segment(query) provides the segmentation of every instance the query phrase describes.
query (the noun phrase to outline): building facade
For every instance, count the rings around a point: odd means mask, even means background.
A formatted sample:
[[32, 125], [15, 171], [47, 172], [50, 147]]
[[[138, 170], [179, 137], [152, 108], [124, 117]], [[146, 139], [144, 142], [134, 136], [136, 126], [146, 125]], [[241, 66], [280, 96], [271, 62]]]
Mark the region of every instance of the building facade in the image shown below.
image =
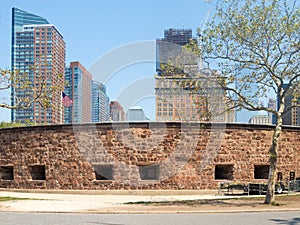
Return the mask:
[[92, 87], [92, 76], [86, 68], [79, 62], [71, 62], [69, 66], [65, 71], [65, 79], [66, 81], [65, 94], [69, 96], [73, 101], [72, 107], [65, 107], [64, 111], [65, 115], [64, 122], [67, 123], [82, 123], [91, 122], [92, 112], [91, 99], [92, 95], [91, 91]]
[[[289, 93], [285, 98], [285, 110], [290, 109], [285, 113], [283, 115], [282, 121], [283, 125], [289, 125], [296, 126], [300, 126], [300, 109], [299, 107], [295, 107], [293, 106], [299, 105], [299, 99], [297, 100], [293, 93]], [[287, 84], [285, 84], [283, 86], [285, 90], [288, 87]], [[277, 99], [277, 106], [279, 110], [279, 102]], [[296, 91], [298, 90], [293, 90]]]
[[255, 115], [251, 117], [249, 121], [250, 124], [272, 124], [272, 122], [271, 118], [267, 115]]
[[[150, 122], [105, 123], [78, 125], [79, 133], [73, 132], [72, 125], [23, 127], [3, 129], [0, 130], [0, 187], [14, 189], [42, 189], [121, 190], [213, 190], [217, 191], [221, 184], [231, 183], [236, 184], [245, 184], [249, 183], [266, 184], [268, 179], [268, 172], [270, 164], [270, 155], [269, 151], [274, 128], [267, 125], [239, 124], [226, 124], [226, 128], [220, 136], [220, 126], [203, 123]], [[287, 189], [289, 181], [300, 180], [300, 127], [283, 127], [281, 140], [279, 146], [276, 181], [282, 181]]]
[[125, 121], [126, 119], [125, 113], [121, 104], [117, 101], [111, 101], [110, 104], [110, 120], [113, 121]]
[[102, 122], [109, 121], [110, 117], [110, 109], [109, 98], [107, 94], [106, 93], [106, 89], [105, 85], [101, 83], [96, 81], [92, 81], [92, 100], [91, 98], [92, 104], [92, 122]]
[[39, 102], [36, 102], [26, 109], [16, 109], [12, 111], [12, 122], [29, 122], [41, 124], [54, 124], [63, 123], [63, 108], [61, 98], [61, 91], [64, 87], [65, 52], [65, 43], [62, 36], [55, 26], [50, 24], [35, 24], [31, 25], [23, 25], [22, 30], [14, 31], [14, 45], [12, 54], [13, 62], [13, 71], [30, 83], [30, 87], [27, 89], [20, 89], [12, 88], [12, 105], [15, 105], [19, 99], [26, 99], [29, 93], [37, 96], [43, 85], [43, 95], [51, 96], [47, 108], [43, 107]]
[[203, 70], [200, 72], [199, 68], [200, 56], [184, 49], [183, 46], [194, 41], [197, 43], [192, 37], [192, 30], [188, 29], [170, 29], [165, 31], [163, 39], [157, 39], [157, 70], [155, 91], [156, 99], [156, 121], [200, 121], [223, 122], [235, 122], [234, 111], [226, 112], [227, 108], [225, 94], [216, 82], [215, 76], [208, 71]]
[[169, 28], [171, 29], [166, 29], [164, 32], [164, 38], [156, 40], [156, 70], [158, 75], [161, 75], [162, 71], [161, 72], [162, 64], [168, 63], [169, 59], [170, 59], [177, 55], [181, 52], [181, 47], [188, 43], [192, 38], [192, 30], [190, 29], [179, 29]]
[[[37, 24], [49, 24], [49, 22], [44, 18], [34, 14], [30, 13], [27, 12], [14, 7], [13, 9], [12, 7], [12, 23], [11, 44], [11, 68], [12, 72], [15, 72], [16, 70], [15, 66], [17, 58], [16, 57], [16, 52], [17, 54], [16, 48], [17, 44], [16, 43], [16, 33], [22, 31], [24, 25]], [[12, 86], [11, 93], [11, 104], [13, 107], [16, 103], [15, 102], [16, 97], [15, 94], [15, 90]], [[15, 118], [16, 111], [15, 110], [11, 110], [11, 121], [16, 121]]]
[[136, 107], [133, 107], [129, 109], [128, 108], [127, 115], [127, 121], [147, 121], [149, 120], [146, 116], [142, 108], [138, 107], [139, 106], [134, 106]]
[[[270, 98], [268, 102], [268, 108], [275, 110], [276, 110], [276, 100], [272, 98]], [[276, 122], [276, 116], [272, 113], [268, 112], [268, 115], [270, 123], [275, 124]]]

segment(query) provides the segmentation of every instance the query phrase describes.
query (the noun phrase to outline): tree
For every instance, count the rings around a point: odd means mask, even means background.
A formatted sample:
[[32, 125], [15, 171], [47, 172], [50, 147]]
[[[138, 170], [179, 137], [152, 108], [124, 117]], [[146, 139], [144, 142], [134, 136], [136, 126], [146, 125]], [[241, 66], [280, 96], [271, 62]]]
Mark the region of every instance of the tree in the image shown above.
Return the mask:
[[[228, 98], [232, 101], [232, 106], [238, 109], [246, 109], [252, 111], [264, 111], [272, 113], [276, 116], [277, 121], [274, 130], [269, 151], [269, 160], [270, 164], [267, 193], [266, 192], [265, 204], [273, 204], [275, 201], [275, 184], [277, 159], [279, 150], [285, 151], [279, 148], [283, 114], [295, 107], [299, 106], [297, 102], [299, 95], [298, 89], [299, 85], [300, 67], [300, 12], [299, 5], [296, 0], [247, 0], [243, 1], [235, 0], [219, 0], [215, 1], [216, 13], [208, 25], [202, 36], [202, 56], [208, 67], [220, 71], [220, 81], [219, 83], [226, 92]], [[271, 95], [276, 96], [279, 105], [277, 110], [266, 107], [262, 100]], [[295, 100], [291, 107], [285, 108], [285, 101], [288, 95], [293, 95]]]
[[[17, 109], [27, 109], [31, 107], [33, 103], [38, 103], [41, 107], [46, 108], [50, 106], [53, 92], [61, 91], [59, 86], [53, 85], [50, 78], [46, 76], [39, 75], [33, 72], [31, 68], [29, 73], [22, 73], [18, 71], [13, 72], [9, 70], [4, 70], [0, 69], [1, 74], [0, 79], [0, 91], [13, 89], [14, 90], [21, 94], [13, 96], [12, 97], [14, 104], [11, 105], [7, 103], [3, 102], [0, 103], [0, 108]], [[30, 74], [34, 74], [34, 80], [32, 75], [31, 77]], [[59, 74], [58, 77], [62, 77]]]

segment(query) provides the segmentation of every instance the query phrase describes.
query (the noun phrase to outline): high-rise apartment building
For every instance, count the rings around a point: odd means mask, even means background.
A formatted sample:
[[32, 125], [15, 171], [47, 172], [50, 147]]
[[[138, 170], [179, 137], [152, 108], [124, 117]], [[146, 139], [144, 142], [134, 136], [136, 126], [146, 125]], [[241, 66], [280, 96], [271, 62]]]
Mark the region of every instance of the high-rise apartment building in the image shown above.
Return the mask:
[[106, 89], [105, 85], [101, 83], [96, 81], [92, 81], [92, 122], [102, 122], [109, 121], [110, 115], [110, 109], [109, 98], [106, 93]]
[[[17, 8], [12, 8], [12, 20], [11, 49], [11, 68], [12, 72], [16, 71], [15, 67], [16, 61], [16, 33], [22, 31], [24, 25], [37, 24], [49, 24], [49, 23], [46, 19], [28, 12], [21, 10]], [[14, 88], [12, 88], [11, 91], [11, 104], [12, 106], [16, 104], [15, 101], [16, 97]], [[15, 110], [11, 110], [11, 119], [12, 121], [16, 121], [15, 119], [15, 115], [16, 111]]]
[[[12, 113], [12, 122], [23, 122], [27, 121], [42, 124], [54, 124], [63, 123], [63, 108], [61, 98], [61, 91], [64, 87], [65, 52], [65, 43], [61, 34], [52, 24], [32, 24], [28, 25], [23, 25], [21, 31], [19, 26], [14, 26], [14, 32], [12, 54], [12, 66], [13, 71], [17, 71], [31, 83], [31, 90], [38, 90], [44, 81], [46, 83], [44, 91], [53, 87], [54, 89], [50, 94], [51, 97], [48, 108], [44, 108], [37, 102], [31, 105], [31, 107], [27, 109], [15, 109]], [[15, 88], [12, 88], [12, 106], [19, 99], [25, 98], [28, 93], [26, 91]], [[13, 14], [13, 21], [17, 22], [16, 15]], [[15, 8], [12, 13], [17, 13], [18, 12]], [[42, 19], [38, 22], [47, 22]]]
[[72, 99], [73, 103], [71, 107], [65, 107], [64, 112], [64, 123], [82, 123], [91, 122], [92, 113], [91, 100], [92, 95], [91, 91], [92, 87], [92, 76], [86, 68], [79, 62], [71, 62], [68, 68], [66, 68], [65, 73], [66, 86], [64, 91], [66, 95]]
[[110, 120], [113, 121], [125, 121], [126, 119], [125, 113], [121, 104], [117, 101], [111, 101], [110, 104]]
[[[26, 78], [31, 84], [31, 90], [38, 90], [42, 82], [46, 82], [45, 90], [48, 86], [55, 87], [55, 91], [51, 92], [50, 107], [46, 109], [42, 107], [39, 103], [35, 103], [30, 107], [26, 109], [18, 109], [12, 110], [11, 119], [14, 122], [26, 122], [24, 121], [39, 123], [59, 123], [63, 122], [63, 117], [61, 99], [61, 91], [63, 88], [65, 60], [65, 44], [62, 36], [57, 29], [44, 18], [24, 11], [13, 7], [12, 12], [12, 35], [11, 58], [12, 72], [18, 72], [21, 76]], [[11, 93], [11, 105], [17, 104], [18, 99], [25, 98], [27, 94], [26, 91], [17, 89], [12, 86]]]

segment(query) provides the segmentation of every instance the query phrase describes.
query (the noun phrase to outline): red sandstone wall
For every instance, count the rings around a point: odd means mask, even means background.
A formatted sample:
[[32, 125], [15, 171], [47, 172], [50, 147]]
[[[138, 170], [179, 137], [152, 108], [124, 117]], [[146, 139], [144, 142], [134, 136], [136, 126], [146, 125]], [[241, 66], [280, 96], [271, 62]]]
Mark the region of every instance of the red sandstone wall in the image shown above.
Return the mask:
[[[254, 165], [268, 165], [268, 150], [271, 144], [272, 127], [268, 126], [228, 124], [215, 126], [194, 124], [186, 125], [179, 123], [119, 123], [115, 124], [80, 125], [74, 126], [69, 125], [16, 128], [0, 130], [0, 188], [32, 188], [55, 189], [217, 189], [219, 182], [265, 182], [265, 179], [254, 179]], [[295, 172], [295, 177], [300, 177], [300, 129], [296, 128], [283, 129], [278, 164], [278, 171], [282, 173], [283, 181], [288, 180], [291, 172]], [[96, 180], [94, 165], [106, 165], [111, 166], [112, 174], [112, 180]], [[231, 179], [215, 179], [215, 166], [231, 165], [233, 169]], [[45, 179], [33, 180], [29, 169], [36, 165], [45, 167]], [[142, 180], [141, 168], [146, 168], [148, 175], [157, 177], [152, 180]], [[6, 179], [4, 169], [13, 168], [13, 178]], [[155, 169], [147, 168], [154, 165]]]

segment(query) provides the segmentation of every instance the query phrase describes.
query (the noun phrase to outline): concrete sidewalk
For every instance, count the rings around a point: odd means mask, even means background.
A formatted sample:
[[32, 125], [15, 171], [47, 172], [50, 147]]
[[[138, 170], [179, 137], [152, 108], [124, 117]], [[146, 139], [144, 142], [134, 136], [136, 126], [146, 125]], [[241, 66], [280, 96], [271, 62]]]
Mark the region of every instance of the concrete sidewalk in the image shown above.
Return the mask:
[[24, 190], [22, 191], [16, 190], [12, 191], [0, 190], [0, 196], [5, 197], [30, 198], [30, 200], [17, 200], [0, 202], [0, 211], [27, 212], [92, 212], [105, 213], [124, 212], [128, 209], [133, 210], [134, 206], [138, 212], [142, 205], [135, 206], [129, 205], [125, 205], [123, 204], [129, 202], [152, 201], [156, 202], [161, 201], [188, 200], [201, 199], [206, 199], [225, 198], [225, 196], [218, 196], [216, 191], [207, 191], [209, 192], [201, 191], [40, 191], [32, 190], [28, 191]]
[[[273, 207], [256, 208], [252, 206], [247, 207], [234, 207], [226, 208], [221, 205], [217, 207], [209, 204], [202, 206], [188, 206], [183, 205], [160, 206], [137, 204], [125, 204], [123, 203], [144, 201], [151, 202], [166, 201], [185, 200], [208, 199], [220, 199], [237, 198], [237, 196], [223, 196], [217, 195], [217, 191], [145, 191], [55, 191], [33, 190], [12, 190], [0, 189], [0, 196], [5, 197], [30, 198], [30, 200], [17, 200], [0, 202], [0, 211], [15, 212], [36, 212], [59, 213], [111, 213], [109, 214], [118, 213], [179, 213], [224, 212], [275, 211]], [[299, 210], [299, 208], [281, 208], [275, 210], [282, 211]]]

